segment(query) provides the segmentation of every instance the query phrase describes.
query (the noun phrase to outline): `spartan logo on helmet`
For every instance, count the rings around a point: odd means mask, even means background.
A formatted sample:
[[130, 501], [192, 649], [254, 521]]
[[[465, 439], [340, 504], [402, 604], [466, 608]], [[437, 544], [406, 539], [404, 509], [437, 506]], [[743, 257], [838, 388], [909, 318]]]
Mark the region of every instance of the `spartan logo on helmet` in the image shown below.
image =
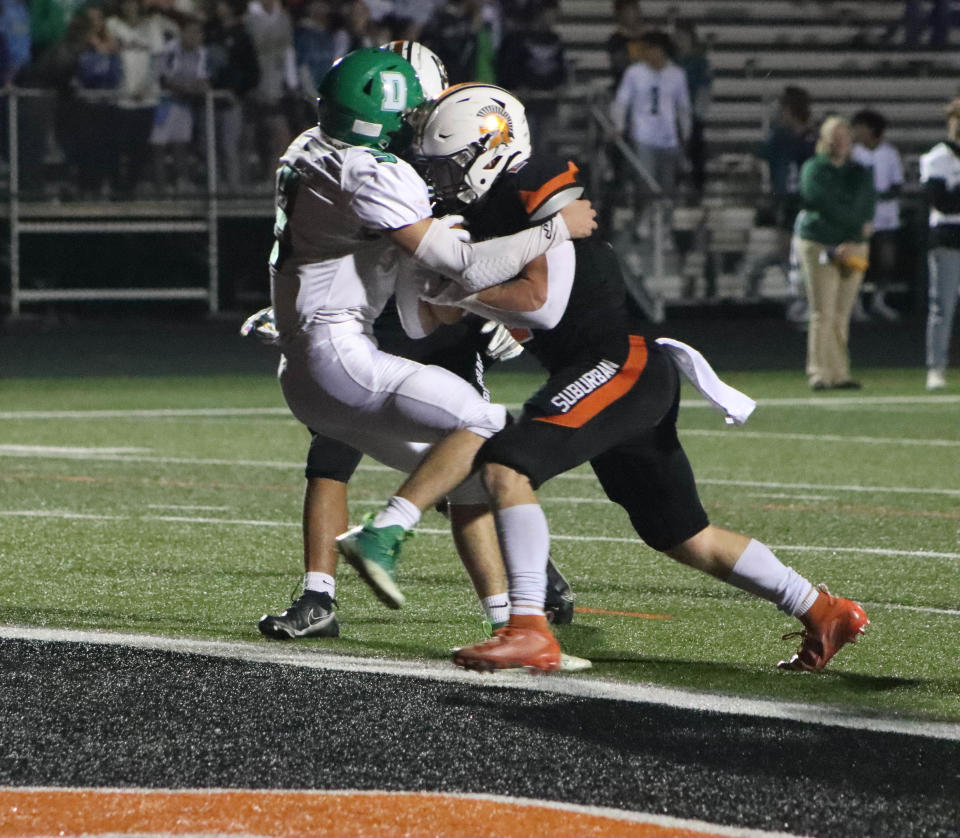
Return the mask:
[[507, 110], [498, 103], [492, 103], [483, 107], [478, 111], [478, 115], [482, 118], [480, 123], [481, 139], [487, 141], [489, 148], [495, 148], [502, 144], [510, 144], [513, 134], [512, 120]]
[[327, 136], [350, 145], [358, 145], [381, 150], [401, 151], [408, 143], [412, 132], [404, 118], [407, 113], [424, 101], [423, 91], [413, 66], [404, 58], [391, 51], [374, 48], [365, 48], [350, 53], [333, 65], [321, 81], [318, 105], [319, 125]]

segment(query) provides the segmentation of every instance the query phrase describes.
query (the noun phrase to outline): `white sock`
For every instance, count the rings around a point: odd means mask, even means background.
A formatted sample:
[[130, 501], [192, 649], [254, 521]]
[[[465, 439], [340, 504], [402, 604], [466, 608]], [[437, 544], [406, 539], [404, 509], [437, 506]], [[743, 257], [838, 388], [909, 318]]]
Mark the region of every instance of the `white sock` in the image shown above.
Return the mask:
[[305, 572], [303, 587], [305, 591], [309, 590], [321, 593], [328, 593], [332, 599], [335, 595], [335, 580], [333, 576], [329, 574], [320, 572]]
[[772, 602], [782, 611], [798, 618], [808, 610], [816, 599], [818, 593], [811, 583], [791, 568], [782, 564], [767, 546], [752, 538], [736, 563], [727, 581], [734, 586]]
[[409, 531], [419, 522], [421, 513], [419, 509], [411, 502], [399, 496], [392, 496], [388, 502], [387, 506], [378, 513], [374, 519], [373, 525], [379, 528], [391, 526], [402, 526], [404, 530]]
[[546, 567], [549, 550], [549, 529], [543, 512], [539, 504], [523, 504], [495, 511], [495, 517], [499, 540], [508, 575], [511, 614], [542, 615], [546, 591]]
[[510, 611], [510, 601], [508, 596], [505, 592], [500, 594], [483, 598], [481, 602], [486, 619], [495, 626], [500, 624], [504, 624], [508, 622]]

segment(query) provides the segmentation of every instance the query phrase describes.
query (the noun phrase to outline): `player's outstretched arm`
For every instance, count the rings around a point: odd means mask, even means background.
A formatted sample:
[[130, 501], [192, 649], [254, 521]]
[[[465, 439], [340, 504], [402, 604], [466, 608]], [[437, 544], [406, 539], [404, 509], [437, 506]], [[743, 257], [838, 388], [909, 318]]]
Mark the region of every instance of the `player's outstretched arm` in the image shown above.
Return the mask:
[[456, 232], [439, 220], [426, 219], [390, 232], [391, 239], [425, 266], [453, 280], [469, 293], [474, 293], [514, 278], [536, 257], [574, 238], [586, 238], [596, 229], [595, 212], [588, 201], [578, 199], [543, 224], [512, 235], [476, 243], [461, 241]]

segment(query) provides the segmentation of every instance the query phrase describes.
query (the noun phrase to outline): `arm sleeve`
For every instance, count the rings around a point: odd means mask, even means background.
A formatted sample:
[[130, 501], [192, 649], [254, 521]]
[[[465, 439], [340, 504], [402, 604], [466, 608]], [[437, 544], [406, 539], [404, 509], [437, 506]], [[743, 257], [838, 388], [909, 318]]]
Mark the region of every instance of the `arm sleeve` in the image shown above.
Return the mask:
[[474, 294], [465, 299], [461, 306], [468, 311], [486, 318], [495, 320], [510, 328], [551, 329], [559, 323], [565, 311], [572, 287], [576, 264], [575, 250], [572, 242], [568, 242], [546, 253], [548, 273], [548, 294], [546, 302], [539, 309], [532, 311], [513, 311], [487, 305], [476, 299]]
[[428, 268], [453, 280], [470, 294], [514, 278], [532, 259], [570, 240], [570, 234], [562, 217], [559, 213], [540, 225], [512, 235], [474, 243], [463, 242], [442, 222], [434, 220], [414, 253], [414, 258]]

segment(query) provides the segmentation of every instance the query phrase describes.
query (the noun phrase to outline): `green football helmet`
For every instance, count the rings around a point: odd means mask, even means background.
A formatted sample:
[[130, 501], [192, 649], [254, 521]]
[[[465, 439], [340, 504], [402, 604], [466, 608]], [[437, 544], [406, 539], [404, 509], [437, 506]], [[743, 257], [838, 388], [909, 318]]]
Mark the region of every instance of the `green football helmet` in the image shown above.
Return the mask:
[[318, 105], [319, 125], [328, 136], [346, 143], [382, 150], [401, 150], [409, 142], [411, 131], [404, 119], [405, 114], [424, 101], [424, 95], [416, 73], [409, 61], [391, 51], [375, 48], [363, 48], [350, 53], [334, 64], [321, 81]]

